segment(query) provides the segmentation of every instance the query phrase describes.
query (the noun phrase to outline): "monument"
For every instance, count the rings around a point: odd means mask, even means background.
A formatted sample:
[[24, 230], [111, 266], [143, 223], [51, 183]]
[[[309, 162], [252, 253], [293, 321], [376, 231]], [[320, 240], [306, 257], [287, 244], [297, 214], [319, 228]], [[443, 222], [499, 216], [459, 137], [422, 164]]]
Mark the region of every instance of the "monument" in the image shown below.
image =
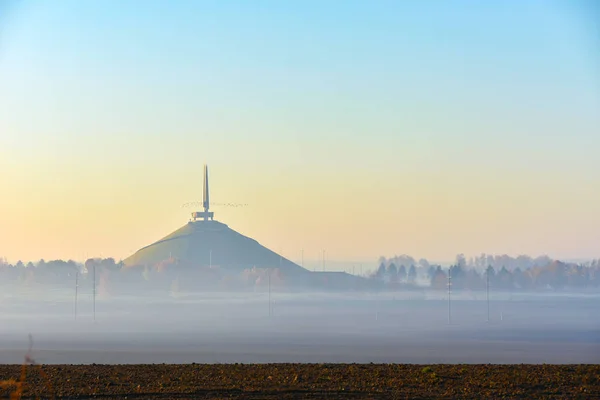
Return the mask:
[[166, 260], [176, 260], [177, 268], [217, 268], [224, 269], [230, 272], [241, 272], [248, 269], [257, 268], [277, 268], [285, 277], [307, 275], [311, 272], [263, 246], [255, 240], [241, 234], [230, 228], [225, 224], [214, 219], [214, 212], [210, 211], [210, 201], [208, 168], [205, 164], [204, 169], [203, 196], [203, 211], [192, 211], [190, 221], [185, 225], [159, 240], [142, 248], [123, 261], [125, 268], [154, 267], [162, 263]]

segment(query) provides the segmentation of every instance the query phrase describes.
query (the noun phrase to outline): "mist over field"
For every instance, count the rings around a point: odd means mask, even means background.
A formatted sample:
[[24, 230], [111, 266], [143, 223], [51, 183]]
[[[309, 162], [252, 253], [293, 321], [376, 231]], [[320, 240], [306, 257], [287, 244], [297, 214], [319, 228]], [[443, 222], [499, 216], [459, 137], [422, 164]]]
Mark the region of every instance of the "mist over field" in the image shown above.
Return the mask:
[[[0, 363], [20, 363], [27, 352], [29, 333], [33, 339], [33, 358], [40, 363], [250, 363], [278, 362], [411, 363], [596, 363], [600, 361], [600, 319], [595, 318], [600, 300], [598, 289], [599, 263], [595, 260], [584, 264], [566, 263], [548, 258], [480, 257], [468, 260], [460, 254], [454, 265], [444, 268], [405, 256], [381, 258], [379, 267], [362, 276], [340, 272], [269, 268], [231, 269], [203, 265], [187, 269], [170, 259], [151, 268], [126, 268], [112, 259], [89, 259], [83, 264], [59, 260], [13, 265], [5, 264], [1, 270], [0, 327]], [[452, 289], [448, 298], [448, 283]]]
[[234, 363], [297, 362], [456, 363], [600, 363], [600, 320], [594, 317], [600, 298], [597, 293], [583, 294], [570, 293], [546, 294], [495, 292], [490, 294], [488, 323], [486, 292], [451, 294], [450, 323], [447, 293], [425, 290], [408, 293], [270, 293], [265, 292], [196, 294], [190, 293], [144, 293], [140, 291], [126, 295], [97, 294], [94, 322], [93, 295], [88, 289], [78, 292], [76, 320], [74, 293], [66, 290], [42, 291], [27, 294], [4, 290], [0, 303], [0, 363], [21, 363], [27, 350], [29, 333], [33, 339], [33, 358], [40, 363]]

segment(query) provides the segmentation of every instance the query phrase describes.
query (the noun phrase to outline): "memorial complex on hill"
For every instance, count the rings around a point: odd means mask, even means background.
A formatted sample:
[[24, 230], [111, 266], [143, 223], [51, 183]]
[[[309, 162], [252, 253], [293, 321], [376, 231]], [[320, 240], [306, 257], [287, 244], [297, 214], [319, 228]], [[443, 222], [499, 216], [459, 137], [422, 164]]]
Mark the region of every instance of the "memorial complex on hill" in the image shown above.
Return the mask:
[[153, 267], [169, 259], [177, 260], [177, 264], [182, 268], [207, 267], [218, 267], [233, 272], [241, 272], [249, 268], [277, 268], [287, 276], [307, 274], [311, 272], [263, 246], [253, 239], [236, 232], [225, 224], [214, 220], [214, 214], [210, 209], [208, 170], [206, 165], [204, 168], [203, 211], [192, 212], [190, 222], [163, 238], [141, 249], [123, 261], [126, 268], [145, 267]]

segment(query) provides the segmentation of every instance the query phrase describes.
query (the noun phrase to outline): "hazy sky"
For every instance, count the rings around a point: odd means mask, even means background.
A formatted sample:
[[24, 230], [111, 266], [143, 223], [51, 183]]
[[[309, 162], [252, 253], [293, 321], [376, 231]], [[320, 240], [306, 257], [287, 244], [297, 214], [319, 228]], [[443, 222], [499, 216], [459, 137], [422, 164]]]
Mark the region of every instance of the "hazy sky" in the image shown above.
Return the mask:
[[598, 257], [600, 252], [600, 9], [595, 1], [347, 1], [137, 1], [25, 0], [3, 2], [0, 12], [0, 255], [13, 261], [94, 256], [122, 257], [186, 224], [190, 210], [180, 208], [183, 203], [201, 199], [202, 163], [209, 163], [213, 201], [247, 203], [247, 208], [214, 207], [217, 219], [292, 259], [317, 258], [323, 248], [329, 260], [369, 260], [404, 253], [440, 261], [453, 259], [456, 253], [548, 254], [555, 257]]

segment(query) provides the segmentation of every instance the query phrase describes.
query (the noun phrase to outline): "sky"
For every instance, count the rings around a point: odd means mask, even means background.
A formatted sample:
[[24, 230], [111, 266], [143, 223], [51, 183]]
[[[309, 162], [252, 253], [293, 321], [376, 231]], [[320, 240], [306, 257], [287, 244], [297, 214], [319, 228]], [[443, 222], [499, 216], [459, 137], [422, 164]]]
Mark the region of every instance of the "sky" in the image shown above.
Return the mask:
[[181, 208], [184, 203], [201, 200], [203, 163], [209, 164], [212, 202], [249, 204], [242, 208], [214, 206], [215, 218], [292, 260], [320, 258], [324, 249], [327, 260], [374, 260], [403, 253], [439, 261], [453, 260], [456, 254], [546, 254], [558, 258], [600, 258], [600, 6], [592, 0], [422, 1], [229, 1], [5, 0], [0, 7], [0, 255], [11, 261], [101, 256], [121, 259], [186, 224], [191, 209]]

